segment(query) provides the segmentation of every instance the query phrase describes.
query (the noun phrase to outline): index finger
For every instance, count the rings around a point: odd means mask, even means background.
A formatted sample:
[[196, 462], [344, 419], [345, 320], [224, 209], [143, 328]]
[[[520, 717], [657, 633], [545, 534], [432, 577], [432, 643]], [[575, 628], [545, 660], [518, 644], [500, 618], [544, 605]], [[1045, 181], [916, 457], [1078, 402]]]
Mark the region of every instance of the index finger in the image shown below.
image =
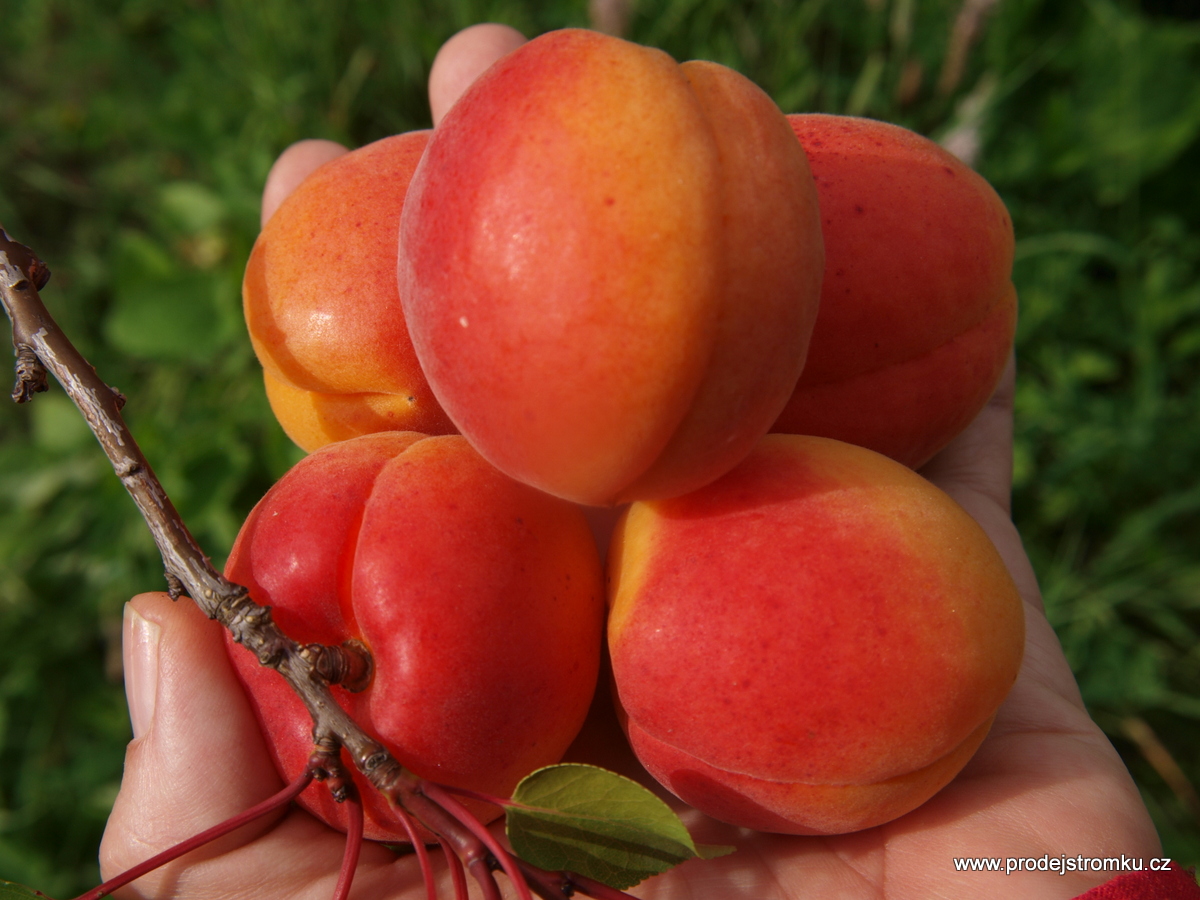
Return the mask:
[[432, 118], [435, 127], [458, 98], [475, 79], [493, 63], [525, 42], [526, 38], [517, 30], [508, 26], [490, 23], [482, 23], [467, 28], [454, 35], [440, 49], [432, 65], [429, 78], [429, 93]]
[[334, 141], [319, 139], [310, 139], [297, 142], [286, 148], [273, 165], [268, 175], [264, 188], [260, 223], [264, 225], [279, 206], [311, 172], [323, 164], [348, 152], [347, 148]]

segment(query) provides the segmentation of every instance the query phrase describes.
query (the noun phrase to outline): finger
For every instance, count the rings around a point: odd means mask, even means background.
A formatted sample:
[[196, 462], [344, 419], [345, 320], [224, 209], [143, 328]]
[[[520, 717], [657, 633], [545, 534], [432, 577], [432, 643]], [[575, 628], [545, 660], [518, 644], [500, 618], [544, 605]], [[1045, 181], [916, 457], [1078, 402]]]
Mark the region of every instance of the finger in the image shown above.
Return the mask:
[[[126, 607], [124, 642], [126, 685], [135, 737], [127, 749], [123, 782], [101, 844], [101, 867], [108, 878], [154, 854], [247, 809], [279, 790], [282, 784], [269, 757], [256, 720], [228, 661], [219, 625], [207, 619], [189, 600], [172, 601], [164, 594], [144, 594], [134, 598]], [[275, 821], [268, 817], [224, 840], [248, 841]]]
[[[1064, 698], [1076, 713], [1084, 708], [1081, 696], [1056, 634], [1047, 621], [1037, 577], [1011, 515], [1013, 408], [1015, 389], [1015, 358], [1011, 355], [992, 399], [967, 429], [922, 469], [922, 474], [953, 497], [983, 527], [1001, 555], [1027, 607], [1025, 657], [1018, 683], [992, 729], [997, 736], [1011, 730], [1051, 728], [1063, 709], [1055, 703]], [[1096, 730], [1086, 715], [1077, 721], [1080, 728]]]
[[1041, 609], [1041, 597], [1035, 576], [1018, 533], [1011, 519], [1013, 404], [1015, 385], [1015, 358], [1011, 356], [992, 398], [967, 429], [922, 468], [921, 474], [954, 498], [986, 531], [1005, 561], [1024, 598], [1037, 609]]
[[[102, 876], [109, 879], [185, 839], [242, 812], [279, 791], [283, 785], [269, 757], [255, 717], [227, 658], [221, 626], [208, 620], [188, 599], [172, 603], [165, 594], [142, 594], [127, 605], [124, 636], [127, 690], [136, 737], [128, 747], [122, 785], [102, 840], [100, 856]], [[327, 899], [337, 878], [346, 838], [303, 813], [285, 808], [261, 818], [139, 879], [130, 895], [223, 898], [242, 895], [251, 883], [258, 898]], [[387, 900], [425, 896], [415, 864], [399, 868], [393, 851], [370, 841], [363, 849], [355, 885], [365, 895]]]
[[968, 427], [922, 469], [922, 474], [952, 495], [967, 492], [985, 497], [1007, 513], [1011, 506], [1012, 468], [1013, 413], [1015, 385], [1015, 357], [1011, 355], [994, 394], [985, 407]]
[[321, 165], [348, 152], [346, 147], [333, 141], [318, 139], [310, 139], [297, 142], [285, 149], [270, 170], [264, 188], [260, 223], [264, 225], [278, 207], [309, 174]]
[[429, 79], [429, 93], [433, 124], [437, 125], [452, 105], [473, 81], [495, 61], [523, 44], [526, 39], [519, 31], [508, 26], [487, 23], [475, 25], [457, 33], [442, 46], [432, 64]]

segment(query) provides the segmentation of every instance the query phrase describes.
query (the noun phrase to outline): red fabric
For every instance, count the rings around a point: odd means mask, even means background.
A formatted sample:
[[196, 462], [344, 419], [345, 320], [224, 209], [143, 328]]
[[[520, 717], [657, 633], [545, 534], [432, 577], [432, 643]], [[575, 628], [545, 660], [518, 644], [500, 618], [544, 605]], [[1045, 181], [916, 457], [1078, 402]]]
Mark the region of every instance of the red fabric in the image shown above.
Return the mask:
[[1076, 900], [1200, 900], [1200, 889], [1193, 870], [1185, 869], [1172, 861], [1169, 869], [1162, 871], [1146, 871], [1123, 874], [1079, 896]]

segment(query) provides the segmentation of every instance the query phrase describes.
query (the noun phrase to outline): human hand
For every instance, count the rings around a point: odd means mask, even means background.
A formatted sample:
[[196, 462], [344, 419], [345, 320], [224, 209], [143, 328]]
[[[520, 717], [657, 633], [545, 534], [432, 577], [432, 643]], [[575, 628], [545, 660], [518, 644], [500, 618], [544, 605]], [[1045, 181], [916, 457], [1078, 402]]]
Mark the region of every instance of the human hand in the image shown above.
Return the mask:
[[[736, 845], [739, 852], [717, 860], [690, 862], [635, 889], [639, 897], [870, 898], [1009, 897], [1018, 889], [1032, 898], [1072, 898], [1109, 877], [1104, 873], [992, 873], [955, 871], [954, 858], [1116, 856], [1150, 858], [1161, 854], [1156, 833], [1126, 769], [1085, 709], [1056, 637], [1043, 614], [1037, 583], [1009, 513], [1014, 371], [1011, 363], [995, 397], [968, 430], [923, 469], [923, 474], [953, 496], [984, 527], [1004, 558], [1026, 602], [1027, 652], [1019, 678], [980, 750], [955, 781], [919, 809], [884, 826], [849, 835], [815, 838], [760, 834], [733, 829], [673, 802], [699, 841]], [[173, 604], [163, 595], [140, 595], [127, 608], [125, 638], [126, 672], [135, 737], [127, 753], [125, 777], [101, 848], [106, 877], [257, 802], [281, 788], [250, 709], [226, 661], [219, 628], [188, 604]], [[135, 883], [129, 895], [159, 895], [170, 888], [178, 896], [330, 897], [346, 839], [300, 810], [268, 817]], [[479, 25], [452, 38], [439, 55], [429, 80], [435, 123], [476, 75], [523, 39], [510, 29]], [[602, 691], [570, 758], [602, 765], [652, 784], [628, 750]], [[355, 878], [355, 894], [382, 898], [424, 896], [415, 860], [369, 844]], [[304, 141], [286, 150], [273, 168], [263, 195], [263, 221], [310, 171], [346, 149], [329, 141]]]

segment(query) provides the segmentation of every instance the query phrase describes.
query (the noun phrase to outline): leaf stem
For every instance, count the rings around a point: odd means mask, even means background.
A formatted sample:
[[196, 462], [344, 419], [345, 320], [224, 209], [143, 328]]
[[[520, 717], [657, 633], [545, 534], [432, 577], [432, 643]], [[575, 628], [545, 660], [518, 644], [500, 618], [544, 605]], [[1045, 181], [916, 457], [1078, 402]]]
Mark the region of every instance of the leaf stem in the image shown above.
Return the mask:
[[450, 794], [475, 800], [500, 807], [505, 809], [525, 806], [510, 799], [497, 797], [470, 789], [439, 783], [439, 787]]

